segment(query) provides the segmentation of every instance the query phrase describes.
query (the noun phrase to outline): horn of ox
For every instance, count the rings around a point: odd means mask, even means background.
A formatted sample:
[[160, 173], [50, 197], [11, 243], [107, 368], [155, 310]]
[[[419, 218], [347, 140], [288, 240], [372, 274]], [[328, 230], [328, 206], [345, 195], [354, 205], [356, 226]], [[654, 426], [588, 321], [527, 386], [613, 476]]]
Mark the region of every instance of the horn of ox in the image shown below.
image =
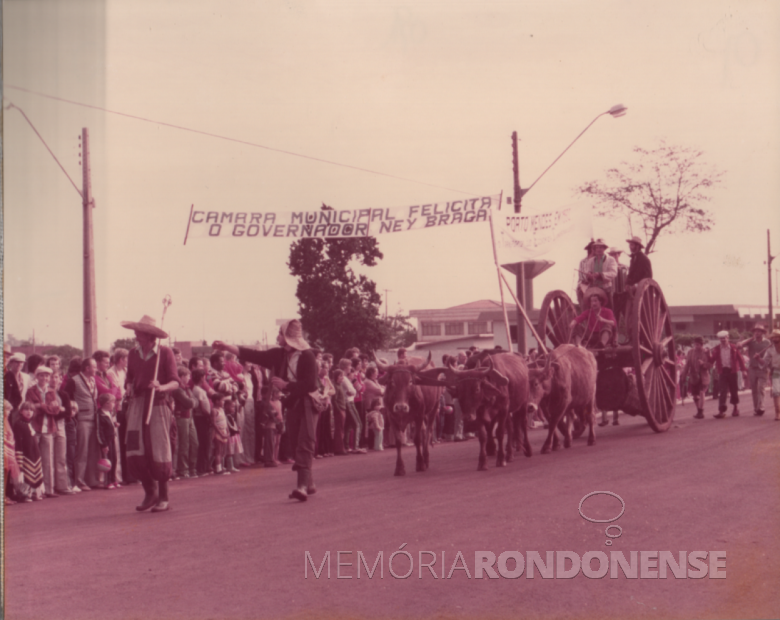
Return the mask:
[[407, 365], [397, 365], [399, 364], [392, 365], [384, 364], [376, 357], [375, 353], [372, 353], [373, 360], [377, 366], [378, 369], [383, 372], [389, 372], [393, 370], [400, 369], [409, 370], [415, 372], [421, 372], [427, 367], [432, 364], [432, 351], [429, 351], [428, 358], [417, 367], [413, 364]]

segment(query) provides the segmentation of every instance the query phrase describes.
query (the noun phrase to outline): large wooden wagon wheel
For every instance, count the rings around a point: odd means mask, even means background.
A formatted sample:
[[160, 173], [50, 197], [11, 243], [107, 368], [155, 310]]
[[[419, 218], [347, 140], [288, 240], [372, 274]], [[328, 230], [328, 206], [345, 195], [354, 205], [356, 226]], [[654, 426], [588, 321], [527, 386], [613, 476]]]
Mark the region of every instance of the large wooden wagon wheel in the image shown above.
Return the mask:
[[548, 293], [543, 300], [539, 316], [538, 333], [545, 341], [545, 345], [553, 349], [561, 344], [570, 343], [571, 333], [570, 323], [577, 316], [574, 305], [569, 297], [564, 291], [555, 290]]
[[668, 430], [672, 423], [675, 411], [677, 381], [675, 347], [669, 310], [659, 285], [650, 278], [639, 281], [630, 311], [630, 320], [634, 362], [639, 399], [648, 423], [655, 432], [662, 432]]

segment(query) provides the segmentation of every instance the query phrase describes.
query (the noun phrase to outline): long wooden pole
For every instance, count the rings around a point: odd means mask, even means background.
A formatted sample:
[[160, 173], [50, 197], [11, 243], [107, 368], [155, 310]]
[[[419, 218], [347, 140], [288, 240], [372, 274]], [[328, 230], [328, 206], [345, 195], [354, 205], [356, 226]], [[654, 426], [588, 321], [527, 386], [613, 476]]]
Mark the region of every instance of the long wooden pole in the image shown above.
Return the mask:
[[769, 320], [768, 330], [771, 332], [774, 328], [773, 306], [772, 295], [772, 270], [771, 265], [775, 257], [771, 256], [770, 233], [769, 228], [767, 231], [767, 250], [768, 282], [768, 298]]
[[[489, 213], [489, 221], [491, 234], [491, 238], [494, 257], [494, 261], [497, 271], [500, 295], [500, 300], [503, 313], [509, 352], [513, 352], [510, 327], [508, 321], [508, 317], [504, 300], [501, 269], [498, 260], [493, 225], [492, 208], [491, 206]], [[502, 189], [499, 200], [499, 209], [503, 200], [503, 191]]]
[[[533, 335], [539, 344], [539, 346], [543, 349], [545, 354], [549, 353], [549, 351], [545, 344], [536, 331], [523, 306], [513, 292], [503, 273], [500, 273], [501, 277], [506, 284], [519, 310], [530, 329]], [[518, 332], [520, 328], [520, 325], [518, 325]]]
[[83, 242], [83, 354], [85, 358], [91, 356], [97, 346], [97, 332], [94, 253], [93, 224], [92, 211], [94, 204], [91, 192], [91, 178], [89, 144], [89, 134], [87, 128], [83, 128], [81, 137], [82, 157], [82, 168]]
[[[145, 424], [149, 426], [155, 393], [155, 388], [152, 388], [150, 400], [145, 419]], [[160, 356], [160, 351], [162, 343], [158, 341], [155, 364], [154, 381], [157, 381], [159, 368]], [[161, 330], [164, 323], [164, 319], [168, 306], [172, 304], [170, 295], [167, 295], [163, 300], [163, 310], [160, 327]]]

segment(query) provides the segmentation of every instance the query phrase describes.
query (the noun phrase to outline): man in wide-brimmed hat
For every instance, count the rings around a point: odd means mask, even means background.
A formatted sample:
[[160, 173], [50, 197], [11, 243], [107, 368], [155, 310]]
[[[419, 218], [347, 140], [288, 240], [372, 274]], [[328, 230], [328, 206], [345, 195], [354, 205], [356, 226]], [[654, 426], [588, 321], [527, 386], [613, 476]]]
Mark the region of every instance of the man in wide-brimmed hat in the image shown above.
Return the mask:
[[764, 414], [763, 398], [767, 377], [767, 363], [763, 358], [764, 354], [771, 345], [770, 341], [765, 337], [766, 329], [762, 324], [758, 323], [753, 327], [753, 336], [738, 343], [736, 347], [746, 349], [748, 356], [748, 381], [752, 394], [754, 409], [754, 415], [759, 416]]
[[730, 402], [733, 406], [732, 416], [736, 417], [740, 415], [738, 408], [739, 401], [738, 390], [738, 372], [742, 371], [745, 382], [747, 382], [747, 371], [741, 354], [735, 345], [729, 341], [729, 333], [725, 329], [717, 333], [720, 344], [711, 351], [710, 356], [715, 365], [719, 379], [719, 412], [714, 418], [725, 418], [727, 409], [726, 400], [727, 394], [731, 394]]
[[634, 290], [639, 282], [643, 279], [653, 277], [652, 266], [649, 258], [642, 251], [644, 245], [639, 237], [635, 236], [627, 240], [629, 247], [631, 256], [626, 284], [627, 289]]
[[584, 299], [588, 309], [583, 312], [571, 321], [570, 326], [573, 330], [579, 325], [586, 324], [575, 331], [575, 338], [581, 339], [585, 345], [594, 348], [604, 348], [609, 344], [616, 329], [616, 323], [614, 315], [610, 309], [605, 307], [607, 297], [605, 292], [600, 287], [591, 287], [585, 291]]
[[612, 308], [612, 298], [614, 287], [614, 281], [618, 274], [618, 268], [616, 260], [612, 257], [606, 254], [608, 246], [603, 239], [596, 239], [592, 244], [592, 256], [586, 260], [584, 269], [587, 286], [580, 285], [580, 287], [584, 294], [587, 287], [597, 287], [603, 290], [606, 295], [606, 300], [603, 304]]
[[[155, 351], [155, 345], [158, 338], [167, 338], [168, 334], [156, 326], [156, 320], [145, 315], [138, 322], [126, 321], [121, 323], [123, 328], [134, 330], [138, 345], [129, 352], [127, 370], [127, 383], [130, 400], [127, 411], [126, 459], [129, 472], [142, 483], [145, 493], [144, 500], [135, 510], [144, 511], [151, 508], [153, 512], [169, 511], [168, 482], [172, 473], [172, 457], [170, 435], [173, 414], [166, 402], [165, 393], [175, 391], [179, 386], [177, 369], [174, 355], [171, 349], [160, 344]], [[153, 394], [151, 415], [147, 418]]]
[[292, 445], [295, 462], [293, 470], [297, 472], [297, 485], [289, 497], [303, 502], [316, 491], [312, 476], [312, 469], [316, 438], [317, 415], [310, 394], [318, 390], [317, 363], [315, 355], [304, 338], [301, 322], [297, 318], [284, 323], [281, 327], [277, 339], [279, 347], [262, 351], [227, 344], [221, 341], [214, 341], [213, 349], [232, 352], [243, 362], [249, 362], [270, 369], [272, 373], [271, 383], [274, 387], [287, 393], [288, 397], [287, 405], [288, 409], [287, 428]]

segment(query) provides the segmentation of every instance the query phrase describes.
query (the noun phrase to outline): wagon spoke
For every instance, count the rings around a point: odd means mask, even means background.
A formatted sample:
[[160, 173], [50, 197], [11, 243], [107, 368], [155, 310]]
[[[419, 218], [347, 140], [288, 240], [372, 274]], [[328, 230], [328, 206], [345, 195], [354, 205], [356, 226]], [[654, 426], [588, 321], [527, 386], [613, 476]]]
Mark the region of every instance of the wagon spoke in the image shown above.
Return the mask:
[[661, 375], [672, 390], [675, 390], [676, 384], [674, 380], [667, 370], [661, 365]]
[[648, 357], [647, 359], [642, 362], [642, 375], [644, 376], [647, 371], [649, 367], [653, 362], [653, 358], [652, 357]]
[[[640, 338], [644, 335], [644, 340], [646, 344], [652, 346], [653, 340], [647, 332], [644, 324], [640, 322]], [[642, 341], [640, 339], [640, 347]], [[651, 353], [653, 351], [648, 351]]]
[[656, 326], [656, 339], [661, 340], [663, 336], [664, 329], [666, 324], [666, 320], [667, 314], [665, 310], [660, 310], [661, 314], [658, 318], [658, 322]]
[[[641, 316], [640, 325], [647, 334], [648, 330], [650, 333], [654, 332], [652, 321], [648, 305], [643, 303], [641, 307]], [[648, 335], [648, 341], [652, 342], [652, 340]]]

